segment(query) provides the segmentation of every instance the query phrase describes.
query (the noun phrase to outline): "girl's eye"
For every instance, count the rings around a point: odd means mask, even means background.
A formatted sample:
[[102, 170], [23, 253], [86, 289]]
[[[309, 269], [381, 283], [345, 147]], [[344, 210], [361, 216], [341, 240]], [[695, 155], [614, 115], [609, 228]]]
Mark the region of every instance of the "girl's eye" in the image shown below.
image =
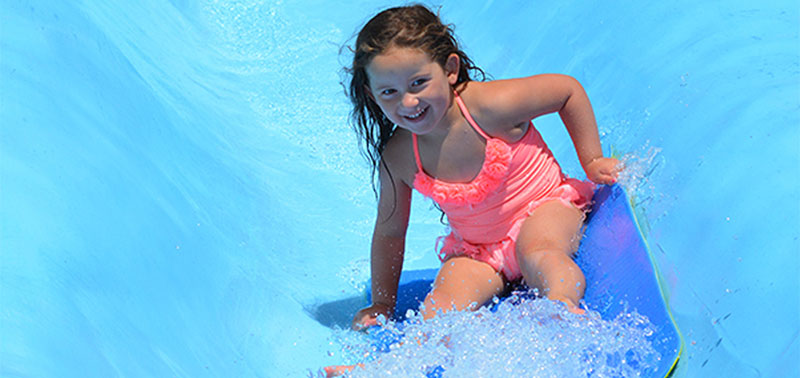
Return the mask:
[[428, 80], [424, 78], [420, 78], [422, 79], [418, 79], [412, 82], [412, 87], [413, 87], [419, 86], [423, 84]]
[[384, 96], [388, 96], [394, 93], [396, 91], [393, 89], [386, 89], [381, 92], [381, 94]]

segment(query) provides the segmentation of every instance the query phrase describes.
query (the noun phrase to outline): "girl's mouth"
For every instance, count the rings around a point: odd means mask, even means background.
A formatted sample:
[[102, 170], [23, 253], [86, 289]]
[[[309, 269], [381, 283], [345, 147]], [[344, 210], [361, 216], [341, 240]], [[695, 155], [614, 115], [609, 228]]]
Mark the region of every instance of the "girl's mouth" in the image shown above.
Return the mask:
[[414, 121], [418, 119], [424, 115], [428, 109], [428, 107], [421, 109], [416, 113], [411, 115], [403, 116], [406, 118], [410, 120]]

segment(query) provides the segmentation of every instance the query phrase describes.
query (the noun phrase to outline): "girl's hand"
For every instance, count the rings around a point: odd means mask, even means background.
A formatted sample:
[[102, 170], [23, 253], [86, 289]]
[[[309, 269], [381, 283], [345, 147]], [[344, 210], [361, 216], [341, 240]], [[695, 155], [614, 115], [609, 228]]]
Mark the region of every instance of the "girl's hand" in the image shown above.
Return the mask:
[[353, 330], [359, 331], [378, 324], [378, 318], [381, 314], [388, 320], [391, 316], [393, 312], [392, 306], [379, 303], [375, 303], [358, 311], [353, 320], [351, 326]]
[[620, 162], [614, 158], [609, 158], [601, 157], [591, 161], [585, 168], [586, 175], [593, 183], [610, 185], [616, 183], [618, 175], [622, 168]]

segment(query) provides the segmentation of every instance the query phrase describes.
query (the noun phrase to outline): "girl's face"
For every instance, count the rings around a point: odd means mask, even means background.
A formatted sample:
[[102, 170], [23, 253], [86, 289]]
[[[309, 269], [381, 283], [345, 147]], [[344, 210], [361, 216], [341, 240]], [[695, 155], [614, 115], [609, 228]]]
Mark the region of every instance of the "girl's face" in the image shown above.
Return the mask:
[[459, 61], [457, 55], [453, 54], [449, 57], [444, 67], [433, 61], [428, 54], [418, 49], [393, 47], [375, 57], [365, 68], [370, 82], [367, 91], [386, 116], [398, 126], [417, 134], [426, 134], [436, 129], [450, 108], [452, 95], [452, 86], [456, 84]]

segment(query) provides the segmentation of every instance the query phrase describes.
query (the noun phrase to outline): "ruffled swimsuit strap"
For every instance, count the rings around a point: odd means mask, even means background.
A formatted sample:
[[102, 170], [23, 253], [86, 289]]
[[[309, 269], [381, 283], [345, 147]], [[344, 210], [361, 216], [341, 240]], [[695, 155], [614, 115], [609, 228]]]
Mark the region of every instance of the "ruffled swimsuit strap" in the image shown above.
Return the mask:
[[458, 92], [454, 91], [456, 103], [457, 103], [463, 115], [468, 122], [481, 136], [487, 140], [494, 139], [484, 132], [477, 123], [472, 117], [467, 108], [465, 104], [459, 95]]

